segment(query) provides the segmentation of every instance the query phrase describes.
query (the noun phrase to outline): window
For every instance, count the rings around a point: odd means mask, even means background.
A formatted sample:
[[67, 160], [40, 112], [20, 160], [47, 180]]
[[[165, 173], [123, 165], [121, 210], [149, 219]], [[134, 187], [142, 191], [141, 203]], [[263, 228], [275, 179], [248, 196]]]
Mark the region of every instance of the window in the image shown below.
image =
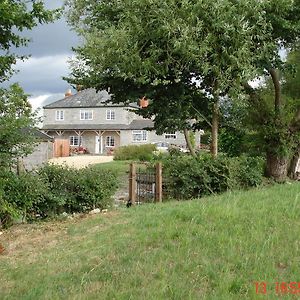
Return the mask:
[[132, 133], [133, 137], [133, 141], [136, 142], [148, 141], [147, 140], [147, 131], [143, 130], [133, 130]]
[[89, 110], [87, 111], [83, 110], [81, 111], [80, 112], [80, 120], [92, 120], [93, 118], [93, 111], [89, 111]]
[[114, 147], [115, 145], [115, 141], [114, 137], [110, 136], [107, 136], [106, 139], [106, 146], [109, 147]]
[[57, 110], [56, 113], [55, 118], [58, 122], [60, 120], [64, 120], [64, 111], [62, 110]]
[[115, 111], [113, 110], [106, 110], [106, 120], [115, 120]]
[[80, 136], [70, 136], [70, 146], [80, 146], [82, 143], [82, 137]]
[[166, 133], [165, 135], [165, 139], [176, 139], [177, 137], [176, 133], [174, 132], [169, 132], [171, 133]]

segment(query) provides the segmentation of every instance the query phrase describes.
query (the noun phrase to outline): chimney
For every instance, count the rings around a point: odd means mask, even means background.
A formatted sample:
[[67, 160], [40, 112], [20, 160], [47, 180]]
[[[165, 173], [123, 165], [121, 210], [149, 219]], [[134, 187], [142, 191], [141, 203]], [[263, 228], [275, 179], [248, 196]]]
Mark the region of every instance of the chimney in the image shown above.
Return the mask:
[[83, 90], [83, 85], [81, 85], [77, 84], [76, 87], [76, 91], [79, 92], [82, 90]]
[[139, 100], [139, 104], [140, 108], [144, 108], [148, 107], [149, 103], [148, 99], [144, 96], [144, 97]]
[[68, 96], [72, 96], [72, 92], [71, 89], [68, 89], [65, 93], [65, 98], [70, 97]]

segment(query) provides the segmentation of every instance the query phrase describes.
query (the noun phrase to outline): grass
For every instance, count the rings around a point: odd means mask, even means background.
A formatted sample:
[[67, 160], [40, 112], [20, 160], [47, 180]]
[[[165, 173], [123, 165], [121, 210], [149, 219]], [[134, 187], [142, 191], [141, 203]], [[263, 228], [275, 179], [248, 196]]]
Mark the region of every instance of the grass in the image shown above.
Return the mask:
[[118, 180], [118, 185], [120, 190], [122, 190], [127, 189], [128, 185], [128, 181], [129, 167], [130, 169], [129, 165], [131, 161], [112, 161], [112, 162], [97, 164], [97, 168], [101, 168], [101, 169], [115, 172], [117, 176]]
[[129, 171], [129, 165], [131, 161], [113, 161], [111, 162], [103, 163], [95, 165], [97, 166], [97, 167], [102, 169], [107, 170], [113, 171], [117, 173], [117, 175], [122, 175], [127, 174], [125, 173]]
[[[114, 211], [110, 213], [62, 222], [24, 225], [14, 227], [1, 236], [1, 242], [8, 250], [4, 255], [0, 255], [0, 299], [277, 299], [275, 292], [275, 282], [300, 282], [300, 183], [286, 184], [243, 192], [237, 192], [185, 202], [170, 202], [162, 204], [150, 204], [125, 210]], [[255, 291], [255, 282], [267, 281], [267, 295], [257, 295]]]

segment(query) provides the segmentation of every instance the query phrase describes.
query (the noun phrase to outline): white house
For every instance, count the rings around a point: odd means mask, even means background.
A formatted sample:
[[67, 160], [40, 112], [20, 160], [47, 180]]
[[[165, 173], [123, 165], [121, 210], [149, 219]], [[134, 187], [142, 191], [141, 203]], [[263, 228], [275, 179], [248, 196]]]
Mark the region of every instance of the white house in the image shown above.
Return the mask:
[[[44, 111], [43, 131], [57, 139], [68, 139], [71, 147], [76, 147], [81, 146], [87, 148], [90, 154], [103, 154], [108, 153], [110, 149], [125, 145], [136, 145], [159, 142], [167, 142], [182, 147], [186, 146], [184, 134], [180, 132], [173, 132], [162, 135], [157, 135], [153, 129], [153, 122], [148, 119], [144, 119], [132, 112], [138, 108], [137, 104], [131, 104], [127, 106], [108, 103], [110, 96], [106, 91], [97, 92], [93, 89], [87, 89], [77, 92], [74, 96], [69, 92], [65, 94], [65, 98], [45, 106]], [[200, 140], [200, 132], [196, 133], [196, 143], [199, 144]]]

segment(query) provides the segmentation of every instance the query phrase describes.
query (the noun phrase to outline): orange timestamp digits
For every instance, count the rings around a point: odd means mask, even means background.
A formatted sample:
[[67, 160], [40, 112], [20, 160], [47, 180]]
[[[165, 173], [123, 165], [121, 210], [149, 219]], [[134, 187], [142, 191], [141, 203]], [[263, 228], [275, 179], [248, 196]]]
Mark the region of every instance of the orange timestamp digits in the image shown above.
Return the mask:
[[279, 295], [289, 294], [294, 295], [300, 295], [300, 282], [276, 282], [273, 284], [267, 284], [269, 283], [262, 281], [264, 282], [255, 282], [255, 288], [256, 294], [260, 294], [263, 295], [268, 293], [268, 291], [275, 291], [276, 294]]
[[300, 294], [300, 282], [276, 282], [275, 285], [276, 294]]

